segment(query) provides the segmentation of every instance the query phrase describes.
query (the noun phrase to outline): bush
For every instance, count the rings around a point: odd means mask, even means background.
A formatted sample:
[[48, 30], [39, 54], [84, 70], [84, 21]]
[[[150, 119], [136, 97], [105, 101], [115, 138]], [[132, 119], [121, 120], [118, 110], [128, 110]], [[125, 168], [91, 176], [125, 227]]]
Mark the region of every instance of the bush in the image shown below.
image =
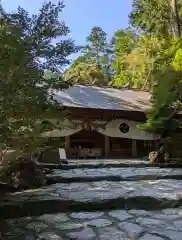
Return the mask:
[[37, 163], [31, 157], [31, 155], [23, 155], [23, 156], [15, 158], [5, 158], [2, 163], [2, 166], [0, 172], [0, 181], [5, 182], [17, 188], [23, 189], [39, 187], [45, 184], [45, 177], [43, 171], [39, 168], [37, 167]]

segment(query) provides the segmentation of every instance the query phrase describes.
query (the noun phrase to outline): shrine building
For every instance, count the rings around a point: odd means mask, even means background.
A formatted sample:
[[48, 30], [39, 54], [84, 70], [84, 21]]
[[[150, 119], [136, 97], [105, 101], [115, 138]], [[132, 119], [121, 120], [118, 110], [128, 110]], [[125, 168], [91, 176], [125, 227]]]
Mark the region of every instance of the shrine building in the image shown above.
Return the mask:
[[69, 121], [67, 118], [63, 121], [61, 129], [56, 129], [53, 131], [44, 133], [45, 137], [59, 138], [61, 142], [64, 141], [64, 146], [66, 153], [68, 159], [91, 158], [107, 158], [111, 159], [128, 158], [136, 158], [148, 155], [148, 152], [155, 149], [159, 140], [159, 136], [142, 131], [138, 128], [138, 124], [146, 121], [146, 112], [150, 107], [150, 93], [148, 92], [123, 88], [101, 87], [80, 85], [76, 85], [63, 91], [54, 91], [54, 97], [56, 101], [66, 108], [69, 112]]

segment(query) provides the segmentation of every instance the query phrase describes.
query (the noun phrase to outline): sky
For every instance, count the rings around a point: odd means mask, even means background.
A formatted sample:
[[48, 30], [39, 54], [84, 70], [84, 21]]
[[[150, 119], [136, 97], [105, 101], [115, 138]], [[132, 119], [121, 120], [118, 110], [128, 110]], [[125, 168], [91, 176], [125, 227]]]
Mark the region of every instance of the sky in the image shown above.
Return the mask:
[[[127, 27], [128, 25], [128, 15], [131, 11], [132, 5], [132, 0], [115, 0], [111, 1], [107, 0], [65, 0], [64, 3], [66, 6], [64, 9], [62, 14], [60, 15], [60, 19], [65, 21], [66, 25], [70, 28], [71, 32], [70, 34], [77, 44], [81, 45], [85, 43], [85, 38], [89, 35], [90, 31], [93, 26], [100, 26], [108, 35], [108, 37], [112, 37], [112, 36], [116, 30]], [[17, 6], [19, 5], [24, 8], [31, 13], [36, 13], [42, 4], [46, 0], [2, 0], [2, 3], [6, 10], [11, 11], [16, 10]], [[58, 1], [56, 0], [52, 0], [53, 3]]]

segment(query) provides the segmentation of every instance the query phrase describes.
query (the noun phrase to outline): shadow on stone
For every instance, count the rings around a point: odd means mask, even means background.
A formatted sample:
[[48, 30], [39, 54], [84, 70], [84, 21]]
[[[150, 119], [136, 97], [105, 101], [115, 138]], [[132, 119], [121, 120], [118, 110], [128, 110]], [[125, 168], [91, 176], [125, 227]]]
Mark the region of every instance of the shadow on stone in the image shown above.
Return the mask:
[[38, 164], [38, 167], [43, 168], [52, 169], [50, 170], [58, 169], [63, 170], [80, 169], [85, 168], [89, 169], [108, 168], [113, 168], [111, 167], [118, 168], [128, 168], [133, 167], [138, 168], [151, 167], [156, 168], [154, 167], [165, 168], [182, 168], [182, 164], [181, 162], [163, 163], [155, 163], [157, 162], [152, 163], [148, 162], [144, 163], [132, 163], [134, 164], [129, 163], [128, 164], [126, 160], [126, 163], [103, 163], [93, 164], [89, 163], [85, 164], [86, 163], [80, 164], [69, 164], [69, 162], [68, 161], [68, 165], [64, 164], [41, 164], [43, 163]]
[[132, 181], [151, 180], [160, 180], [165, 179], [178, 180], [182, 180], [182, 174], [180, 175], [166, 175], [162, 176], [158, 175], [138, 175], [126, 177], [116, 176], [111, 175], [109, 176], [95, 176], [71, 177], [50, 177], [46, 177], [47, 186], [48, 185], [50, 185], [58, 183], [74, 183], [78, 182], [82, 183], [86, 182], [107, 181], [113, 182], [124, 181]]
[[46, 200], [26, 201], [22, 203], [13, 203], [7, 202], [1, 203], [0, 207], [1, 217], [7, 218], [11, 218], [27, 216], [31, 215], [32, 216], [36, 216], [47, 213], [69, 212], [92, 211], [101, 211], [115, 209], [129, 209], [152, 210], [156, 210], [170, 208], [176, 208], [182, 206], [182, 199], [173, 200], [162, 198], [164, 199], [159, 199], [151, 197], [146, 196], [136, 196], [132, 197], [125, 198], [121, 197], [116, 199], [103, 200], [93, 201], [95, 202], [86, 201], [82, 202], [70, 200], [61, 200], [57, 199], [53, 200]]

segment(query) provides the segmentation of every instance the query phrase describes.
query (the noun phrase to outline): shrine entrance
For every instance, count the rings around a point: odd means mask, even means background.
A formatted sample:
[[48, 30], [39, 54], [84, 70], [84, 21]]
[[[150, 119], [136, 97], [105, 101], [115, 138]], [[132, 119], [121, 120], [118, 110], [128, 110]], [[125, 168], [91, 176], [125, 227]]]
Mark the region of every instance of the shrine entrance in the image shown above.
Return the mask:
[[86, 119], [81, 125], [80, 130], [72, 134], [65, 136], [65, 148], [67, 157], [73, 159], [94, 159], [105, 158], [109, 159], [134, 158], [140, 157], [147, 156], [149, 152], [155, 148], [154, 146], [156, 141], [152, 140], [141, 140], [148, 137], [136, 128], [136, 123], [134, 122], [127, 124], [126, 120], [120, 124], [121, 120], [119, 118], [108, 123], [105, 129], [103, 122], [99, 127], [98, 123], [92, 122]]
[[72, 158], [79, 158], [83, 159], [96, 158], [102, 158], [104, 157], [105, 137], [105, 136], [101, 134], [94, 130], [88, 130], [90, 131], [85, 130], [81, 130], [81, 131], [70, 136], [70, 143], [69, 156]]

